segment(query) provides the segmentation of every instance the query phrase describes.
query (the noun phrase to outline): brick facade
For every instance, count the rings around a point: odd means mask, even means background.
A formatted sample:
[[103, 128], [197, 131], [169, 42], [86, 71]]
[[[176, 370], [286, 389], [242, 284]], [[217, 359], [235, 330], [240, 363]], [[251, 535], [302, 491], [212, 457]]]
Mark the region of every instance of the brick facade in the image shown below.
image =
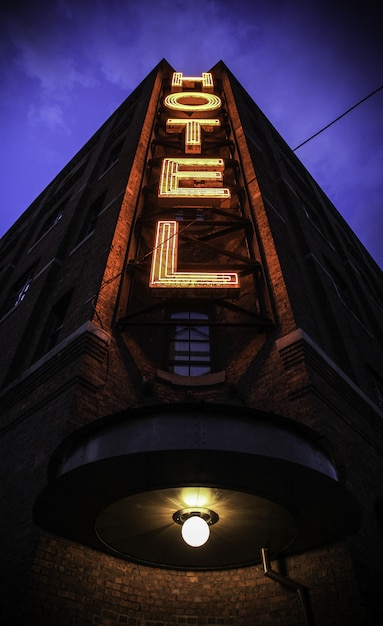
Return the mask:
[[[2, 624], [49, 626], [117, 626], [242, 625], [277, 626], [306, 623], [297, 592], [265, 576], [262, 564], [219, 571], [173, 570], [135, 564], [36, 527], [32, 521], [33, 502], [46, 485], [52, 454], [66, 437], [95, 420], [131, 409], [168, 404], [223, 404], [235, 411], [243, 408], [271, 412], [308, 427], [327, 443], [343, 483], [360, 504], [364, 517], [359, 531], [336, 542], [271, 560], [275, 571], [307, 588], [315, 626], [374, 626], [383, 616], [380, 599], [383, 541], [379, 505], [381, 501], [383, 433], [379, 394], [382, 369], [383, 288], [382, 273], [304, 168], [222, 62], [212, 70], [217, 91], [224, 102], [233, 154], [239, 165], [238, 181], [246, 192], [240, 203], [247, 221], [251, 224], [250, 253], [262, 266], [253, 281], [243, 277], [238, 310], [215, 302], [218, 324], [212, 329], [217, 366], [208, 377], [183, 377], [167, 371], [165, 350], [169, 328], [163, 324], [166, 315], [148, 289], [151, 195], [156, 164], [167, 149], [156, 126], [161, 124], [160, 110], [173, 71], [164, 60], [138, 87], [1, 240], [1, 308], [0, 331], [2, 346], [0, 413], [3, 486], [1, 518], [2, 538]], [[44, 352], [52, 313], [66, 295], [71, 294], [55, 339]], [[15, 292], [30, 270], [33, 279], [21, 301], [14, 305]], [[260, 312], [272, 322], [264, 326], [240, 324]], [[61, 217], [42, 235], [42, 227], [64, 203]], [[104, 196], [91, 230], [84, 229], [100, 196]], [[107, 156], [119, 147], [118, 157], [110, 162]], [[238, 241], [226, 243], [238, 255]], [[221, 147], [225, 159], [230, 148]], [[138, 318], [147, 325], [134, 325]]]

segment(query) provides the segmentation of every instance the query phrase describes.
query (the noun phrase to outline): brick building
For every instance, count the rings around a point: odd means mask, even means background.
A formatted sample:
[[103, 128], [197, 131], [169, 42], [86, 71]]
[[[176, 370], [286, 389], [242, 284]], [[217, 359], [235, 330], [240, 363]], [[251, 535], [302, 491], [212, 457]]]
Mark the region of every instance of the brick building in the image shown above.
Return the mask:
[[[183, 77], [163, 59], [17, 221], [0, 242], [1, 428], [2, 485], [1, 512], [2, 625], [91, 626], [171, 626], [180, 624], [366, 626], [381, 624], [383, 476], [383, 283], [381, 271], [305, 168], [222, 62], [200, 77]], [[180, 535], [192, 521], [200, 524], [211, 537], [200, 547], [189, 546]]]

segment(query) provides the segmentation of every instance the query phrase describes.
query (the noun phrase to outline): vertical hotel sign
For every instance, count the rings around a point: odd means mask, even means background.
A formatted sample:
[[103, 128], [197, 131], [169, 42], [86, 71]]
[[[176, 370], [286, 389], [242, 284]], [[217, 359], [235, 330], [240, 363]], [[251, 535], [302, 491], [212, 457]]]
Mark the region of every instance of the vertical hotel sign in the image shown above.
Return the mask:
[[[172, 79], [172, 91], [164, 100], [165, 107], [180, 114], [187, 114], [186, 118], [168, 118], [166, 122], [167, 133], [178, 133], [185, 132], [184, 157], [165, 158], [162, 163], [158, 193], [159, 206], [174, 209], [197, 207], [201, 209], [216, 205], [225, 206], [230, 202], [231, 195], [230, 189], [223, 186], [224, 160], [219, 158], [211, 158], [197, 157], [201, 152], [203, 132], [213, 132], [220, 124], [220, 120], [213, 117], [214, 112], [218, 112], [222, 105], [221, 99], [213, 93], [213, 79], [211, 73], [203, 73], [201, 77], [183, 77], [183, 73], [175, 72]], [[215, 271], [178, 271], [178, 242], [179, 224], [176, 220], [168, 219], [157, 222], [149, 285], [154, 288], [239, 288], [239, 275], [235, 272], [220, 271], [218, 266]], [[201, 83], [201, 91], [182, 91], [183, 86], [189, 83]]]

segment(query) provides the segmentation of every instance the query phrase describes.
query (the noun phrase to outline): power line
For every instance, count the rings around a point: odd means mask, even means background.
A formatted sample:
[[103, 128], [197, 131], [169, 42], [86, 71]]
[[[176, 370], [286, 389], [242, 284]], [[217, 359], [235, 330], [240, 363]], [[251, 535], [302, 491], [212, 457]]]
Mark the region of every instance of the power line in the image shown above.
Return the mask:
[[[364, 102], [383, 89], [383, 85], [382, 85], [349, 108], [331, 122], [312, 135], [293, 149], [292, 152], [294, 152], [322, 133]], [[142, 257], [133, 261], [137, 263], [142, 262], [155, 251], [156, 247], [154, 246]], [[123, 274], [126, 268], [101, 285], [100, 289], [104, 287], [111, 282]], [[243, 185], [240, 189], [244, 190], [248, 187], [250, 183], [254, 182], [259, 177], [255, 176], [255, 177]], [[192, 226], [196, 221], [196, 219], [182, 228], [180, 232]], [[221, 205], [222, 200], [211, 207], [213, 210]], [[168, 239], [172, 239], [176, 235], [171, 235]], [[282, 156], [281, 158], [278, 160], [282, 160]]]
[[301, 143], [292, 150], [294, 152], [326, 130], [353, 110], [354, 109], [381, 90], [383, 89], [383, 85], [382, 85], [376, 89], [368, 95], [362, 99], [328, 124]]

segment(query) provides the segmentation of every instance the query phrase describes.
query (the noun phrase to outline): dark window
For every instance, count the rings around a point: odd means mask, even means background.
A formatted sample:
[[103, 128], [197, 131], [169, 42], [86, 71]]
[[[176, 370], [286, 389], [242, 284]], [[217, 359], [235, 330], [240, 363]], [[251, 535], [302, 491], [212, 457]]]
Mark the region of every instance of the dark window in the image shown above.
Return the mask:
[[176, 208], [175, 219], [178, 221], [189, 221], [194, 222], [199, 221], [205, 221], [207, 214], [207, 209], [193, 208], [184, 209], [182, 208]]
[[75, 184], [83, 175], [87, 166], [87, 161], [79, 165], [72, 161], [61, 173], [62, 177], [61, 183], [59, 183], [59, 191], [55, 194], [54, 201], [56, 202], [66, 194]]
[[375, 400], [380, 409], [383, 410], [383, 378], [382, 378], [375, 372], [369, 368], [370, 375], [372, 379], [375, 398]]
[[89, 210], [84, 224], [82, 230], [80, 234], [80, 241], [89, 235], [94, 231], [100, 213], [103, 208], [106, 192], [104, 192], [93, 202]]
[[11, 305], [13, 307], [18, 306], [24, 299], [29, 289], [33, 279], [33, 275], [28, 275], [22, 282], [21, 286], [17, 288], [17, 292], [13, 301]]
[[35, 357], [36, 360], [49, 351], [58, 343], [59, 338], [67, 312], [69, 307], [72, 294], [72, 290], [65, 294], [52, 308], [45, 325], [43, 334], [40, 341]]
[[65, 205], [64, 202], [60, 207], [51, 213], [45, 221], [38, 235], [37, 240], [41, 238], [52, 228], [59, 223], [62, 218]]
[[315, 227], [318, 231], [323, 232], [323, 228], [322, 228], [319, 220], [313, 209], [306, 204], [304, 204], [303, 207], [304, 213], [305, 211], [306, 216], [309, 220]]
[[379, 528], [381, 533], [383, 534], [383, 496], [381, 493], [376, 500], [375, 503], [375, 511]]
[[209, 320], [209, 316], [206, 312], [190, 311], [180, 311], [171, 313], [170, 319], [176, 323], [172, 331], [172, 335], [170, 339], [169, 362], [169, 370], [176, 374], [184, 376], [197, 376], [211, 373], [211, 355], [210, 328], [207, 323]]
[[105, 164], [104, 171], [108, 170], [113, 165], [116, 163], [119, 158], [120, 153], [124, 142], [120, 141], [119, 143], [112, 148], [109, 154]]
[[338, 296], [349, 309], [357, 313], [356, 306], [350, 290], [349, 286], [343, 278], [331, 264], [327, 261], [328, 272], [336, 291]]
[[34, 268], [31, 268], [15, 283], [10, 292], [4, 307], [3, 307], [1, 315], [4, 315], [13, 309], [19, 306], [25, 298], [33, 280]]
[[378, 405], [381, 410], [383, 410], [383, 383], [381, 382], [376, 381], [375, 384], [375, 393]]

